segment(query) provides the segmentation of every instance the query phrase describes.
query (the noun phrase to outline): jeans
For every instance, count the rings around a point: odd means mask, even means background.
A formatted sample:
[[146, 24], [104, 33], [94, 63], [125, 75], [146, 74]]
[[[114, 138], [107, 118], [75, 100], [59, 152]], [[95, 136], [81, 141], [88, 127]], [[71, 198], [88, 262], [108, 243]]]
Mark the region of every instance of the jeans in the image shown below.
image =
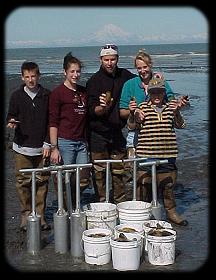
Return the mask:
[[127, 148], [132, 147], [136, 147], [138, 140], [138, 130], [136, 129], [134, 130], [128, 130], [127, 138], [126, 139], [127, 143], [126, 146]]
[[[73, 164], [85, 164], [89, 162], [89, 157], [86, 143], [83, 141], [77, 141], [69, 140], [62, 138], [58, 137], [58, 145], [59, 149], [62, 159], [62, 164], [66, 165]], [[79, 183], [81, 193], [89, 186], [90, 170], [90, 168], [83, 168], [80, 172], [80, 185]], [[76, 176], [73, 172], [70, 177], [70, 181], [72, 196], [72, 201], [73, 209], [76, 204], [76, 187], [75, 189], [76, 181]], [[68, 210], [70, 206], [70, 201], [68, 200], [67, 205]], [[66, 198], [68, 199], [70, 198], [68, 197]]]
[[82, 141], [77, 141], [69, 140], [62, 138], [58, 138], [58, 144], [60, 153], [62, 157], [63, 163], [64, 165], [71, 164], [84, 164], [89, 162], [88, 157], [88, 153], [86, 143]]

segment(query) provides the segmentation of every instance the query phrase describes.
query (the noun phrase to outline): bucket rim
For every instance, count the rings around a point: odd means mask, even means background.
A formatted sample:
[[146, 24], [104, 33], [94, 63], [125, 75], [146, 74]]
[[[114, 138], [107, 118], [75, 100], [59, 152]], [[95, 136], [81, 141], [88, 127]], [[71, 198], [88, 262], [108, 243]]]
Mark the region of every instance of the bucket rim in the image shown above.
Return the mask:
[[173, 235], [165, 236], [154, 236], [149, 234], [149, 232], [145, 232], [145, 236], [146, 240], [150, 241], [159, 242], [168, 242], [176, 240], [177, 232], [173, 229], [161, 229], [161, 231], [167, 231], [171, 233]]
[[[86, 229], [88, 230], [83, 231], [82, 235], [82, 239], [83, 241], [87, 241], [92, 243], [96, 243], [102, 241], [100, 242], [107, 241], [108, 239], [108, 242], [110, 238], [113, 234], [113, 232], [109, 229], [101, 228], [97, 227], [99, 228]], [[90, 233], [101, 234], [99, 233], [106, 234], [106, 236], [99, 237], [95, 238], [95, 237], [88, 236], [88, 234], [92, 234]]]
[[110, 243], [111, 247], [126, 249], [129, 248], [135, 248], [141, 246], [141, 239], [137, 240], [121, 241], [121, 242], [114, 240], [116, 238], [113, 236], [111, 237], [110, 238]]
[[114, 227], [114, 230], [119, 231], [119, 229], [126, 227], [131, 228], [137, 230], [134, 232], [127, 232], [130, 233], [135, 233], [133, 234], [140, 233], [144, 233], [144, 230], [142, 226], [138, 224], [136, 225], [138, 226], [131, 224], [125, 224], [121, 223], [123, 224], [119, 224]]
[[[109, 213], [111, 212], [116, 213], [117, 211], [117, 206], [114, 204], [106, 202], [98, 202], [94, 203], [90, 203], [90, 207], [92, 208], [88, 209], [85, 209], [86, 215], [89, 215], [93, 213], [100, 213], [105, 212]], [[101, 206], [104, 206], [104, 209], [96, 209], [94, 208], [97, 208], [98, 205], [98, 208]], [[110, 209], [106, 209], [106, 207], [108, 208]]]
[[[119, 212], [126, 213], [131, 213], [135, 211], [137, 212], [135, 213], [142, 213], [147, 211], [151, 211], [151, 203], [146, 202], [142, 201], [125, 201], [117, 204], [117, 209]], [[134, 205], [138, 205], [141, 206], [137, 208], [131, 207], [129, 207]], [[124, 206], [126, 205], [127, 207]]]
[[160, 220], [154, 219], [156, 220], [152, 219], [148, 219], [150, 220], [146, 220], [143, 222], [143, 226], [144, 230], [148, 230], [156, 228], [156, 226], [151, 226], [153, 225], [149, 226], [145, 224], [150, 223], [151, 225], [151, 223], [155, 224], [154, 223], [156, 224], [159, 223], [159, 225], [163, 227], [165, 229], [173, 229], [172, 225], [170, 225], [172, 224], [164, 220]]

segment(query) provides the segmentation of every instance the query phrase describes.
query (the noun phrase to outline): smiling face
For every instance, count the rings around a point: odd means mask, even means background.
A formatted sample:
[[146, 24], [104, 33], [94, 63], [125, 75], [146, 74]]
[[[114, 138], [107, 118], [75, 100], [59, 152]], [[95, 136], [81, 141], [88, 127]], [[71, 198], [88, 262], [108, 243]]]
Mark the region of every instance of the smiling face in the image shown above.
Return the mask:
[[118, 56], [116, 55], [104, 55], [106, 56], [102, 56], [100, 60], [101, 62], [102, 68], [110, 74], [114, 73], [115, 70], [118, 62]]
[[135, 64], [137, 71], [140, 77], [143, 81], [147, 81], [150, 80], [151, 76], [151, 66], [146, 62], [142, 60], [138, 59], [136, 59]]
[[149, 92], [150, 98], [150, 99], [153, 105], [160, 106], [164, 103], [163, 102], [165, 94], [165, 90], [163, 89], [153, 89]]
[[80, 79], [81, 73], [81, 69], [79, 64], [75, 63], [71, 63], [69, 67], [68, 66], [67, 70], [64, 70], [65, 78], [65, 80], [66, 84], [70, 84], [72, 85], [76, 84], [79, 79]]

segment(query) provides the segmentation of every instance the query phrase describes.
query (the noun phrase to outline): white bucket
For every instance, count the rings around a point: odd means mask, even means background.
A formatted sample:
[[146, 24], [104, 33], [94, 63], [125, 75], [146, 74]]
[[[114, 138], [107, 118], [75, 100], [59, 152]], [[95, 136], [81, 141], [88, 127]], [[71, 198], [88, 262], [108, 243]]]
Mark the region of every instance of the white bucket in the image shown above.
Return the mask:
[[[163, 228], [166, 229], [171, 229], [173, 228], [171, 224], [165, 221], [161, 220], [148, 220], [144, 221], [143, 225], [144, 233], [146, 233], [150, 231], [152, 229], [157, 228], [158, 225]], [[148, 242], [145, 237], [144, 239], [144, 243], [145, 251], [144, 249], [145, 260], [148, 261], [148, 255], [147, 244]]]
[[117, 212], [116, 205], [111, 203], [101, 202], [97, 202], [99, 203], [90, 203], [90, 210], [86, 210], [87, 225], [87, 229], [98, 228], [112, 229], [116, 226], [117, 222]]
[[[85, 262], [89, 264], [92, 264], [101, 265], [109, 263], [111, 260], [111, 254], [110, 239], [112, 235], [112, 231], [107, 229], [99, 228], [95, 228], [93, 229], [89, 229], [84, 231], [82, 235], [82, 239], [84, 243], [83, 245], [84, 249], [85, 257]], [[99, 237], [101, 236], [96, 237], [90, 236], [92, 235], [106, 235]]]
[[151, 216], [151, 203], [146, 202], [142, 201], [126, 201], [117, 204], [117, 208], [119, 217], [120, 224], [126, 223], [127, 224], [138, 224], [142, 225], [145, 220], [149, 220]]
[[114, 237], [111, 237], [110, 242], [111, 247], [112, 251], [112, 260], [113, 268], [120, 271], [136, 270], [139, 268], [140, 264], [140, 247], [141, 245], [139, 240], [121, 241], [114, 240]]
[[143, 251], [143, 247], [144, 241], [143, 243], [144, 237], [144, 230], [142, 226], [138, 224], [121, 224], [114, 227], [114, 234], [115, 238], [118, 238], [120, 233], [123, 233], [127, 238], [132, 240], [133, 238], [137, 238], [141, 243], [140, 250], [141, 248], [141, 256], [142, 258]]
[[165, 231], [171, 233], [171, 235], [167, 236], [154, 236], [150, 235], [150, 231], [146, 233], [145, 234], [147, 242], [148, 259], [151, 264], [156, 265], [169, 265], [174, 263], [175, 259], [175, 249], [176, 231], [172, 229], [163, 229], [159, 231]]

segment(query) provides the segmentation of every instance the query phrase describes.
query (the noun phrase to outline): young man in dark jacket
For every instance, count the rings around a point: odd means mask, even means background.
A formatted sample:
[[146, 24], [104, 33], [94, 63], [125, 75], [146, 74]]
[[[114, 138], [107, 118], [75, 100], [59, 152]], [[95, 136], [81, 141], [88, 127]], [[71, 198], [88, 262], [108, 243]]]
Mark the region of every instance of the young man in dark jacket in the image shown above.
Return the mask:
[[[40, 77], [40, 73], [38, 65], [33, 62], [24, 62], [21, 67], [22, 79], [24, 83], [19, 89], [12, 93], [9, 104], [7, 119], [7, 128], [15, 129], [15, 133], [12, 147], [14, 152], [16, 176], [16, 188], [20, 202], [21, 210], [21, 223], [20, 228], [23, 232], [27, 230], [27, 216], [32, 212], [31, 199], [31, 173], [22, 174], [18, 171], [23, 168], [35, 168], [42, 167], [45, 158], [49, 157], [50, 151], [48, 128], [48, 115], [49, 91], [41, 86], [38, 82]], [[46, 223], [45, 216], [46, 199], [48, 188], [48, 177], [42, 174], [43, 175], [36, 174], [36, 211], [41, 217], [41, 230], [49, 230], [50, 226]]]
[[[126, 125], [126, 121], [120, 118], [119, 107], [119, 102], [122, 88], [124, 83], [135, 76], [135, 75], [123, 68], [119, 68], [117, 65], [118, 61], [118, 50], [117, 46], [111, 44], [107, 44], [100, 50], [100, 60], [101, 64], [100, 69], [87, 81], [87, 91], [89, 103], [88, 105], [89, 111], [89, 143], [91, 156], [91, 160], [106, 159], [122, 159], [126, 157], [126, 141], [121, 129]], [[125, 173], [124, 166], [118, 163], [111, 164], [112, 185], [114, 196], [114, 202], [119, 202], [125, 200], [124, 182], [123, 179]], [[105, 168], [104, 164], [94, 164], [95, 178], [99, 201], [105, 201]]]

